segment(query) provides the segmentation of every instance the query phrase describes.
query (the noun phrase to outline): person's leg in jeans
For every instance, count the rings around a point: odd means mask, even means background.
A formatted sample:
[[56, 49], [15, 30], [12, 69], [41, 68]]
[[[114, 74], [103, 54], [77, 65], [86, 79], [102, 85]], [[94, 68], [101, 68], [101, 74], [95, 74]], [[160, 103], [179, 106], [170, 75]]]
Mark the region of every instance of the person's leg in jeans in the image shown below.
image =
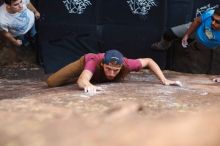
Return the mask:
[[35, 53], [36, 51], [36, 63], [41, 66], [43, 66], [43, 60], [41, 56], [42, 56], [40, 46], [39, 48], [38, 39], [38, 35], [36, 30], [35, 23], [30, 30], [28, 32], [26, 36], [26, 40], [27, 39], [29, 43], [28, 45]]
[[35, 36], [37, 33], [35, 26], [35, 23], [34, 23], [30, 30], [29, 29], [28, 33], [30, 37], [35, 37]]
[[48, 78], [46, 82], [49, 87], [54, 87], [63, 85], [67, 83], [72, 79], [75, 77], [78, 77], [80, 75], [84, 68], [84, 56], [74, 62], [67, 65], [56, 72], [50, 76]]
[[166, 50], [170, 47], [171, 47], [172, 44], [175, 39], [183, 37], [183, 36], [191, 24], [191, 22], [189, 23], [184, 24], [177, 26], [173, 27], [167, 30], [166, 30], [161, 39], [159, 42], [153, 43], [151, 47], [156, 50]]
[[176, 26], [171, 28], [172, 32], [179, 38], [182, 38], [187, 30], [188, 30], [192, 22], [190, 22], [188, 23]]

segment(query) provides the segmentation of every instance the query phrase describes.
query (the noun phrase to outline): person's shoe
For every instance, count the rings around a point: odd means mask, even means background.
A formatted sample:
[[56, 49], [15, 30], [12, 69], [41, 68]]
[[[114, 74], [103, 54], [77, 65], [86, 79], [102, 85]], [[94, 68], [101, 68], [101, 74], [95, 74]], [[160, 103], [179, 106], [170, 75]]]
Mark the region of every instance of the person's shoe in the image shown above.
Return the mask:
[[152, 49], [157, 50], [167, 50], [170, 46], [171, 48], [172, 42], [173, 41], [168, 41], [162, 40], [159, 42], [153, 43], [151, 46]]

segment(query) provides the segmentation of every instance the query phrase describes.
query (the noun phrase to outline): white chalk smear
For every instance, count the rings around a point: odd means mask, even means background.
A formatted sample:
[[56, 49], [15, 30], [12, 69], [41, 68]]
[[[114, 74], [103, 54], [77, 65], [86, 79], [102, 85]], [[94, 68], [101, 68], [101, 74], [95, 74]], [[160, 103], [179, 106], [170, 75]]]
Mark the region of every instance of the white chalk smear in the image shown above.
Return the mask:
[[200, 93], [200, 95], [204, 96], [208, 95], [208, 92], [204, 92]]
[[83, 98], [89, 98], [91, 97], [85, 94], [80, 94], [80, 97]]

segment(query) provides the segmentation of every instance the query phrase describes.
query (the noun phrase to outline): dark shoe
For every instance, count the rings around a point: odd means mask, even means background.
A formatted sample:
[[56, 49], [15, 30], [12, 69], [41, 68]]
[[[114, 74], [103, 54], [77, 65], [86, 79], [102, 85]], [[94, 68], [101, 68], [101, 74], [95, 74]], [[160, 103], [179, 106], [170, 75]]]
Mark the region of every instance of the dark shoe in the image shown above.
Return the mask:
[[153, 43], [151, 46], [152, 49], [157, 50], [167, 50], [170, 46], [171, 48], [172, 43], [173, 42], [169, 41], [162, 40], [159, 42]]

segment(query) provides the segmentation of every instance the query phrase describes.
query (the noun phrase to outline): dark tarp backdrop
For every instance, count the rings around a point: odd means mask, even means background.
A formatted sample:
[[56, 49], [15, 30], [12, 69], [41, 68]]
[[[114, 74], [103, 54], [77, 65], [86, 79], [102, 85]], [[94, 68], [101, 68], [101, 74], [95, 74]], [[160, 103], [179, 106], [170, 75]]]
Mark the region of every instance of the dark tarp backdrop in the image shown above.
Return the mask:
[[198, 8], [206, 6], [212, 6], [218, 4], [220, 0], [211, 1], [211, 0], [162, 0], [110, 0], [106, 1], [102, 0], [49, 0], [45, 1], [39, 1], [38, 5], [41, 13], [41, 18], [38, 25], [39, 41], [43, 61], [46, 74], [47, 73], [51, 73], [56, 71], [67, 64], [74, 61], [84, 54], [94, 52], [94, 53], [101, 52], [111, 49], [119, 49], [125, 56], [130, 58], [149, 57], [153, 58], [159, 65], [163, 69], [170, 69], [174, 70], [180, 66], [181, 66], [181, 61], [175, 61], [179, 57], [174, 58], [175, 54], [175, 51], [156, 51], [151, 49], [150, 47], [152, 43], [159, 40], [166, 28], [191, 21], [195, 16]]

